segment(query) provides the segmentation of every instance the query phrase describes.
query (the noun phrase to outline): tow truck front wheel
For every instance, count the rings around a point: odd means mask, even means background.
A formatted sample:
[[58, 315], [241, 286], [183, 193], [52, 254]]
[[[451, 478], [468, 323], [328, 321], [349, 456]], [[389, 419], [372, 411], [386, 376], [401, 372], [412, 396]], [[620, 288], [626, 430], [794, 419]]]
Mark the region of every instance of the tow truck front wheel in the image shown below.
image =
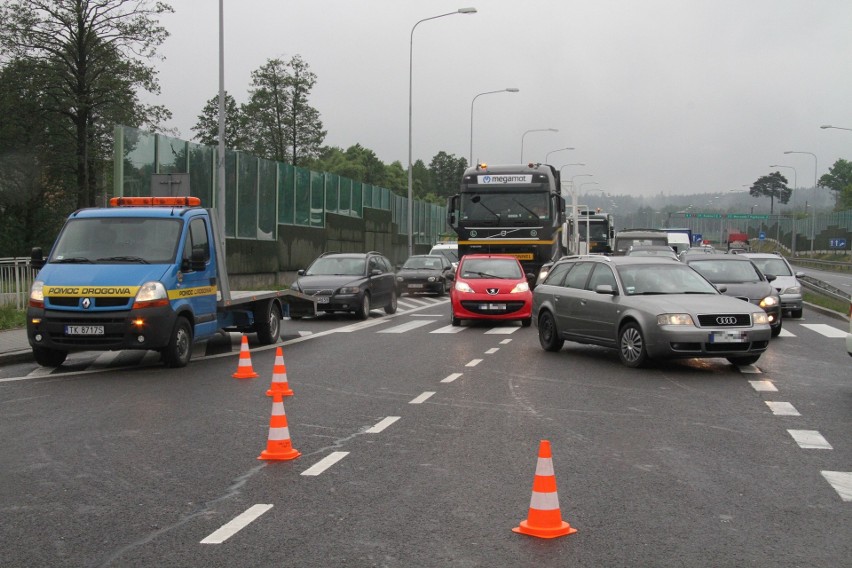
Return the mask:
[[56, 367], [61, 365], [65, 360], [68, 354], [67, 351], [53, 349], [42, 347], [33, 347], [33, 354], [36, 361], [39, 365], [47, 367]]
[[166, 366], [173, 368], [185, 367], [189, 362], [192, 351], [192, 330], [189, 321], [183, 317], [179, 317], [176, 322], [168, 346], [163, 349], [161, 353], [164, 362]]

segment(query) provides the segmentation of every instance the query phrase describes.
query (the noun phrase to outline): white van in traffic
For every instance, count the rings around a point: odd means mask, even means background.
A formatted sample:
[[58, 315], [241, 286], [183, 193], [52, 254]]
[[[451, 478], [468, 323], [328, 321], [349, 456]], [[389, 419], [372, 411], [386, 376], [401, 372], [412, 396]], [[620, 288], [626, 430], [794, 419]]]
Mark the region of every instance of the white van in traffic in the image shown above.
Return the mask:
[[441, 255], [446, 257], [451, 262], [453, 269], [457, 268], [459, 260], [458, 253], [458, 244], [455, 242], [449, 242], [445, 243], [439, 243], [433, 246], [429, 253], [431, 255]]

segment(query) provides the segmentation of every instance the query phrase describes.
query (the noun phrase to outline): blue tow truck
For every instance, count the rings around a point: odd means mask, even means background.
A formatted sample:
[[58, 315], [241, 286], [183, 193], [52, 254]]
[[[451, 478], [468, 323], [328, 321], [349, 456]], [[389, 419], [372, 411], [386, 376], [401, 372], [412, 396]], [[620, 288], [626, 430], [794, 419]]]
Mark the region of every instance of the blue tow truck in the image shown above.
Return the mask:
[[317, 314], [314, 299], [293, 290], [237, 292], [230, 289], [216, 216], [201, 206], [197, 197], [121, 197], [110, 199], [110, 207], [81, 209], [70, 215], [46, 259], [40, 247], [32, 250], [31, 264], [40, 270], [31, 289], [27, 312], [27, 335], [36, 361], [43, 366], [60, 366], [71, 351], [156, 350], [169, 368], [187, 366], [194, 342], [206, 340], [222, 330], [256, 334], [260, 344], [272, 344], [280, 340], [281, 321], [284, 316], [309, 316]]

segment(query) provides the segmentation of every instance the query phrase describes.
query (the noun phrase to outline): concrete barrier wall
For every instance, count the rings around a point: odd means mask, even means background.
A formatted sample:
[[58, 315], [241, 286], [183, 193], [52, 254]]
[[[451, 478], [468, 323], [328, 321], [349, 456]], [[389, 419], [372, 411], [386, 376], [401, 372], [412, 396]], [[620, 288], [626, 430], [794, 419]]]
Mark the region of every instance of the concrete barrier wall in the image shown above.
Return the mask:
[[[227, 238], [226, 251], [231, 290], [244, 290], [276, 289], [287, 287], [296, 277], [296, 271], [305, 268], [323, 252], [356, 252], [377, 251], [388, 257], [394, 265], [402, 264], [407, 257], [407, 235], [398, 235], [398, 228], [391, 220], [391, 211], [365, 208], [363, 219], [330, 213], [326, 213], [326, 228], [316, 228], [286, 225], [278, 225], [278, 241], [263, 241]], [[427, 245], [417, 245], [414, 254], [426, 254], [431, 247]]]

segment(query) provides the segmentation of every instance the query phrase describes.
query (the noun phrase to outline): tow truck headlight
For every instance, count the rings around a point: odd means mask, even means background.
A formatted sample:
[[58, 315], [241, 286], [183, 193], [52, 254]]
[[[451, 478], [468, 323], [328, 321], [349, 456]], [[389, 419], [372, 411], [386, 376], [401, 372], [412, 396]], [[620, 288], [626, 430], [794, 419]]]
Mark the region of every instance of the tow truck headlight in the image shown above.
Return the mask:
[[754, 312], [752, 315], [753, 324], [768, 324], [769, 320], [768, 315], [764, 312]]
[[468, 293], [474, 293], [473, 289], [465, 282], [461, 281], [457, 281], [454, 288], [457, 292]]
[[520, 282], [509, 292], [513, 294], [518, 293], [528, 292], [529, 290], [529, 284], [526, 282]]
[[30, 293], [29, 300], [29, 305], [33, 307], [44, 307], [44, 301], [43, 290], [44, 282], [38, 280], [33, 282]]
[[694, 322], [689, 314], [681, 313], [673, 313], [671, 314], [662, 314], [657, 316], [657, 321], [658, 325], [694, 325]]
[[769, 307], [777, 306], [779, 303], [779, 298], [776, 296], [767, 296], [760, 301], [759, 305], [764, 308]]
[[155, 281], [143, 283], [137, 294], [134, 302], [133, 309], [160, 307], [169, 305], [169, 299], [166, 290], [162, 283]]

